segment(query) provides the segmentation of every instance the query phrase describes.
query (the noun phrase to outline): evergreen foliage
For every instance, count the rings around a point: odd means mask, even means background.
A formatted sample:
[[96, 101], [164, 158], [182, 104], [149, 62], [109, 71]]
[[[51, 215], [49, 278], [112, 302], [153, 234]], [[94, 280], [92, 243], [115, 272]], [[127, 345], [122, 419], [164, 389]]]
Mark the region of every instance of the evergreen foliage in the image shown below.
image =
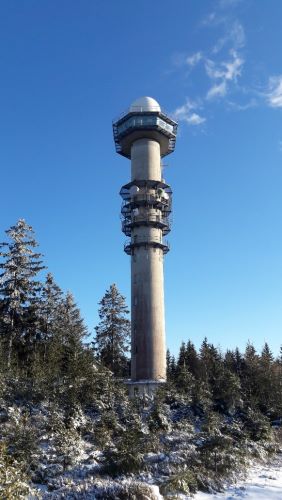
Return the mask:
[[7, 354], [7, 365], [10, 369], [12, 358], [17, 352], [16, 361], [21, 361], [28, 362], [35, 351], [35, 346], [38, 335], [38, 319], [36, 314], [36, 310], [38, 306], [41, 287], [40, 282], [36, 279], [38, 274], [44, 267], [41, 260], [41, 254], [34, 251], [37, 246], [37, 243], [33, 235], [33, 229], [21, 218], [17, 223], [5, 232], [11, 241], [0, 243], [0, 257], [2, 257], [0, 264], [0, 268], [2, 271], [0, 275], [0, 295], [1, 299], [0, 306], [1, 315], [0, 328], [0, 332], [2, 340], [2, 346], [5, 346]]
[[95, 350], [85, 343], [88, 333], [71, 292], [64, 294], [50, 273], [45, 275], [40, 253], [33, 251], [37, 245], [32, 228], [21, 220], [7, 231], [10, 242], [1, 244], [0, 311], [0, 499], [33, 498], [32, 491], [38, 482], [46, 489], [45, 499], [56, 489], [56, 498], [120, 498], [158, 498], [153, 486], [146, 483], [155, 481], [164, 496], [194, 493], [198, 488], [208, 490], [221, 488], [223, 478], [230, 478], [246, 464], [249, 457], [264, 456], [281, 448], [282, 398], [282, 350], [276, 359], [266, 342], [260, 353], [249, 342], [244, 353], [230, 349], [224, 354], [205, 338], [198, 352], [191, 340], [181, 343], [177, 357], [167, 351], [167, 366], [168, 382], [160, 387], [154, 398], [128, 398], [126, 387], [119, 379], [127, 375], [129, 334], [130, 324], [125, 299], [114, 284], [107, 290], [99, 305], [100, 322], [96, 329]]
[[112, 284], [105, 294], [100, 302], [99, 315], [101, 321], [96, 328], [95, 351], [99, 360], [110, 370], [117, 376], [124, 376], [128, 375], [128, 364], [127, 353], [129, 349], [130, 322], [127, 318], [129, 311], [125, 303], [125, 299], [118, 290], [115, 284]]

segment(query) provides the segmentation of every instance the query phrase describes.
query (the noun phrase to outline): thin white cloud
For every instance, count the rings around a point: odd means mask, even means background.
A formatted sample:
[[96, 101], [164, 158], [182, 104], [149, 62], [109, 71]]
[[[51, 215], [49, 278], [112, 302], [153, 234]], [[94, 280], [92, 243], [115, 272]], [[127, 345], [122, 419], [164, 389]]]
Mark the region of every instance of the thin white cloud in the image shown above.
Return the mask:
[[228, 101], [227, 103], [230, 109], [234, 110], [235, 111], [244, 111], [251, 108], [258, 106], [258, 102], [256, 98], [251, 98], [249, 101], [244, 104], [239, 103], [231, 101]]
[[268, 92], [266, 93], [267, 101], [270, 106], [275, 108], [280, 107], [282, 107], [282, 75], [278, 75], [280, 76], [273, 76], [269, 78], [269, 83]]
[[228, 89], [227, 83], [236, 82], [238, 77], [241, 75], [242, 68], [244, 61], [241, 57], [240, 58], [235, 50], [231, 50], [230, 52], [232, 59], [228, 61], [224, 61], [219, 63], [216, 63], [210, 59], [206, 60], [205, 65], [206, 72], [209, 78], [214, 81], [211, 88], [207, 91], [206, 97], [208, 100], [212, 99], [226, 96]]
[[279, 147], [279, 151], [282, 152], [282, 140], [280, 140], [278, 145]]
[[190, 116], [187, 117], [186, 122], [191, 125], [199, 125], [205, 122], [206, 120], [207, 119], [194, 112], [193, 111], [190, 115]]
[[187, 65], [192, 67], [199, 63], [202, 60], [203, 56], [201, 52], [199, 51], [186, 58], [186, 63]]
[[227, 93], [227, 85], [225, 80], [224, 79], [221, 83], [213, 85], [209, 90], [207, 93], [206, 98], [209, 100], [216, 98], [220, 98], [224, 97]]
[[216, 67], [216, 63], [210, 59], [207, 59], [205, 62], [205, 66], [206, 72], [210, 79], [214, 79], [223, 78], [225, 74], [225, 73], [222, 69], [217, 66]]
[[220, 22], [216, 13], [217, 12], [211, 12], [202, 20], [201, 25], [206, 26], [211, 26]]
[[[175, 118], [190, 125], [199, 125], [205, 122], [206, 109], [210, 108], [215, 101], [221, 101], [228, 111], [243, 111], [260, 106], [263, 102], [272, 108], [282, 108], [282, 74], [270, 77], [268, 83], [263, 90], [259, 90], [253, 85], [249, 83], [245, 84], [242, 77], [244, 67], [246, 63], [243, 50], [246, 44], [246, 37], [244, 27], [238, 17], [236, 7], [243, 0], [213, 0], [213, 8], [203, 20], [200, 25], [201, 29], [207, 30], [211, 29], [216, 32], [216, 36], [208, 50], [199, 50], [189, 54], [182, 53], [177, 59], [176, 63], [184, 69], [186, 78], [190, 70], [196, 67], [204, 68], [206, 74], [205, 87], [201, 94], [195, 94], [195, 101], [188, 100], [181, 106], [176, 109], [174, 113]], [[282, 141], [279, 141], [279, 149], [282, 150]]]
[[245, 31], [242, 24], [237, 20], [236, 19], [233, 23], [231, 30], [230, 37], [236, 49], [242, 48], [245, 46], [246, 40]]
[[227, 80], [236, 80], [239, 75], [240, 77], [244, 60], [237, 55], [236, 51], [231, 51], [233, 57], [233, 61], [225, 62], [222, 63], [223, 67], [225, 67], [225, 73], [224, 78]]
[[173, 115], [177, 121], [182, 121], [188, 124], [189, 125], [196, 126], [202, 124], [206, 121], [206, 118], [200, 115], [195, 111], [198, 106], [194, 103], [188, 99], [187, 99], [185, 104], [179, 107], [174, 111]]
[[225, 46], [229, 44], [236, 50], [244, 48], [246, 42], [245, 31], [242, 24], [236, 19], [232, 23], [226, 18], [221, 20], [225, 25], [225, 34], [217, 40], [215, 44], [212, 49], [212, 53], [216, 54], [220, 52], [223, 48]]

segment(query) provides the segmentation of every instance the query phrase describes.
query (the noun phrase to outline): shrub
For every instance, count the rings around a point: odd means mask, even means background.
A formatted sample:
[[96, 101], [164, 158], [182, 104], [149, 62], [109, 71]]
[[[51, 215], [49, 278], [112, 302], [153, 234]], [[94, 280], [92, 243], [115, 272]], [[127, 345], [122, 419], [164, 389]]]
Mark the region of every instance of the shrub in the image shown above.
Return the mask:
[[196, 492], [198, 488], [197, 479], [193, 471], [189, 470], [184, 470], [170, 477], [166, 482], [162, 484], [160, 488], [160, 492], [165, 495], [169, 494], [180, 493], [187, 494]]
[[4, 444], [0, 444], [0, 498], [7, 500], [14, 500], [15, 498], [22, 499], [26, 498], [30, 490], [27, 482], [27, 478], [22, 469], [19, 463], [15, 460], [8, 454], [6, 446]]

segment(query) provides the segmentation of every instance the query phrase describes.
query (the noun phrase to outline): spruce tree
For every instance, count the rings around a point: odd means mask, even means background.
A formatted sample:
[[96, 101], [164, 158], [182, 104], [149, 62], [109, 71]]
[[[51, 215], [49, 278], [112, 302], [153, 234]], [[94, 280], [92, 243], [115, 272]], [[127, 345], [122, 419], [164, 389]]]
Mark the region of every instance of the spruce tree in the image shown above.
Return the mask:
[[38, 323], [37, 312], [40, 295], [41, 286], [40, 282], [36, 279], [38, 274], [44, 267], [41, 259], [42, 255], [34, 250], [38, 245], [34, 237], [34, 230], [21, 218], [16, 224], [8, 229], [6, 233], [11, 242], [6, 242], [0, 243], [0, 257], [2, 257], [0, 264], [0, 270], [2, 270], [0, 277], [0, 309], [1, 317], [0, 326], [1, 342], [5, 347], [7, 354], [7, 366], [10, 367], [12, 356], [16, 354], [27, 362], [29, 355], [34, 348], [37, 338], [39, 325]]
[[269, 345], [265, 342], [264, 346], [263, 346], [259, 362], [259, 374], [258, 383], [260, 394], [260, 407], [263, 412], [269, 412], [269, 415], [273, 410], [273, 408], [277, 399], [276, 388], [277, 378], [276, 373], [274, 370], [274, 357], [270, 349]]
[[56, 331], [58, 328], [60, 319], [60, 314], [63, 304], [63, 293], [59, 286], [55, 282], [52, 274], [48, 273], [42, 288], [41, 300], [39, 313], [41, 326], [41, 346], [43, 361], [44, 363], [46, 360], [46, 355], [48, 347], [52, 341], [53, 337], [56, 335]]
[[166, 354], [166, 364], [167, 378], [170, 378], [171, 372], [171, 355], [169, 349], [167, 349]]
[[186, 348], [186, 352], [185, 359], [186, 357], [187, 366], [190, 372], [197, 378], [198, 378], [199, 374], [199, 360], [197, 352], [193, 343], [189, 340], [187, 343]]
[[127, 353], [129, 349], [130, 322], [127, 318], [129, 311], [124, 298], [120, 293], [114, 283], [106, 292], [99, 304], [100, 305], [99, 312], [100, 322], [96, 328], [96, 336], [94, 344], [94, 348], [99, 360], [117, 376], [127, 376]]
[[182, 342], [180, 347], [179, 352], [177, 363], [177, 366], [179, 369], [184, 366], [185, 367], [187, 363], [186, 362], [186, 346], [184, 342]]
[[242, 381], [242, 387], [245, 393], [245, 398], [248, 403], [252, 406], [257, 404], [259, 400], [260, 387], [259, 389], [258, 385], [259, 373], [260, 373], [259, 364], [259, 357], [253, 345], [249, 341], [245, 349], [244, 359], [244, 368], [241, 379]]
[[73, 380], [78, 372], [80, 372], [80, 356], [84, 350], [83, 341], [87, 334], [87, 330], [82, 319], [78, 308], [71, 293], [68, 292], [65, 298], [60, 305], [59, 310], [59, 316], [57, 327], [57, 333], [61, 346], [61, 361], [60, 366], [63, 377], [71, 377]]
[[175, 356], [171, 355], [169, 349], [167, 352], [167, 377], [168, 381], [175, 382], [176, 377], [177, 367], [176, 363]]
[[54, 384], [57, 389], [57, 394], [60, 404], [62, 403], [64, 410], [66, 423], [69, 424], [70, 420], [75, 413], [79, 404], [80, 398], [85, 377], [87, 377], [89, 360], [86, 351], [87, 351], [83, 341], [87, 334], [87, 330], [82, 319], [78, 308], [71, 293], [68, 293], [59, 307], [59, 315], [53, 337], [49, 347], [53, 366], [58, 378], [54, 380]]

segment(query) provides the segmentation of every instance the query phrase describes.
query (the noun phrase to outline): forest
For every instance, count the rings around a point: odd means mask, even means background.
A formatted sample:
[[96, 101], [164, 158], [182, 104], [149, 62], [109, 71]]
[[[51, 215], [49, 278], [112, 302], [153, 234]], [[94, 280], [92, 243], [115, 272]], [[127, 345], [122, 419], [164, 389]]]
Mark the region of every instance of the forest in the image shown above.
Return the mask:
[[198, 351], [189, 337], [180, 345], [177, 357], [167, 351], [167, 383], [161, 384], [154, 398], [139, 397], [129, 398], [124, 380], [129, 378], [130, 324], [128, 307], [116, 284], [111, 284], [98, 303], [99, 320], [93, 337], [86, 327], [74, 298], [70, 292], [64, 293], [48, 270], [38, 247], [32, 227], [22, 219], [5, 231], [6, 239], [0, 247], [0, 499], [31, 498], [147, 499], [176, 498], [180, 495], [192, 495], [199, 490], [209, 492], [221, 490], [223, 484], [245, 471], [252, 460], [265, 460], [282, 450], [282, 347], [277, 358], [266, 342], [259, 353], [249, 341], [243, 353], [238, 348], [224, 352], [204, 338]]

